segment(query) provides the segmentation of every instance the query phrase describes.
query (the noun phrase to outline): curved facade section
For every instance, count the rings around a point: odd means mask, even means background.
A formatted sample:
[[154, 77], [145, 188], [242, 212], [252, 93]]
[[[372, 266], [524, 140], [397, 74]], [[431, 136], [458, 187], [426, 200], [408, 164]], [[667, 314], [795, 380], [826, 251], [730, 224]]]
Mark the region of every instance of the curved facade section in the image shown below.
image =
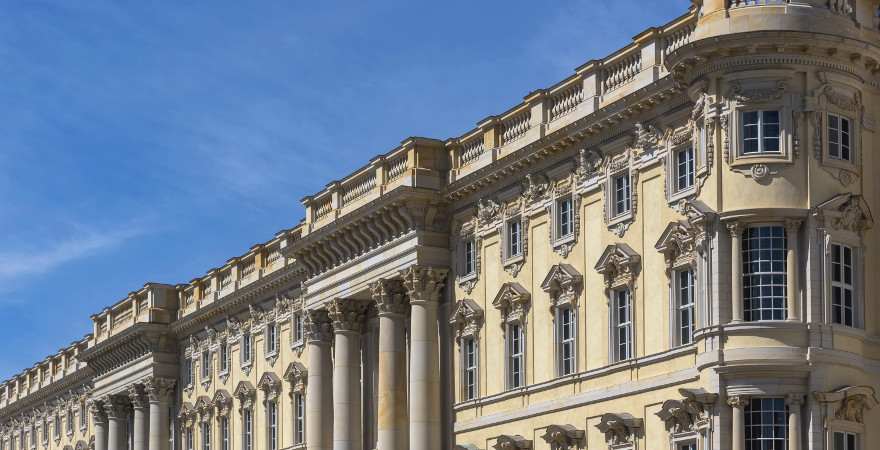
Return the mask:
[[875, 272], [880, 252], [872, 211], [880, 210], [875, 147], [878, 107], [878, 3], [841, 0], [704, 0], [670, 23], [644, 31], [616, 53], [582, 64], [571, 77], [531, 93], [507, 111], [487, 117], [462, 135], [444, 140], [414, 137], [302, 201], [306, 215], [300, 223], [184, 285], [149, 284], [93, 316], [94, 330], [82, 340], [0, 385], [0, 450], [95, 448], [99, 450], [406, 449], [483, 449], [866, 450], [879, 447], [880, 323]]

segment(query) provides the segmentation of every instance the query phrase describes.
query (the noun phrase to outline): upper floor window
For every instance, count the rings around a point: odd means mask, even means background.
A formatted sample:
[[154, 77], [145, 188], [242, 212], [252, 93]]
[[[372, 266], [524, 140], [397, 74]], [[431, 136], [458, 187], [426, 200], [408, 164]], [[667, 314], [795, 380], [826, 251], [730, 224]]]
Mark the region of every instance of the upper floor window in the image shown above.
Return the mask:
[[507, 326], [506, 340], [507, 338], [508, 366], [508, 388], [512, 389], [524, 386], [525, 382], [525, 338], [521, 323], [509, 323]]
[[242, 364], [249, 364], [252, 360], [252, 336], [248, 333], [244, 333], [241, 337], [241, 354], [240, 356]]
[[693, 146], [689, 145], [676, 151], [674, 160], [675, 166], [675, 192], [685, 191], [694, 186], [696, 169], [695, 164], [695, 154]]
[[291, 335], [293, 344], [296, 345], [302, 344], [304, 341], [304, 315], [302, 311], [294, 313], [291, 317]]
[[474, 274], [476, 271], [476, 243], [474, 239], [467, 239], [463, 245], [463, 274], [465, 276]]
[[229, 347], [227, 342], [223, 341], [220, 345], [218, 350], [219, 354], [218, 355], [220, 370], [221, 373], [227, 373], [229, 370]]
[[788, 409], [783, 398], [775, 397], [767, 398], [751, 398], [744, 411], [745, 421], [744, 420], [745, 450], [788, 450], [788, 444]]
[[242, 410], [242, 450], [253, 450], [253, 420], [252, 411], [246, 408]]
[[522, 222], [520, 218], [514, 218], [506, 222], [506, 246], [507, 252], [506, 257], [509, 258], [521, 256], [523, 251], [522, 231]]
[[828, 114], [828, 154], [830, 159], [852, 162], [852, 125], [850, 119], [834, 114]]
[[294, 392], [293, 397], [293, 412], [294, 422], [293, 427], [294, 445], [301, 445], [305, 443], [305, 410], [304, 393], [300, 392]]
[[623, 361], [632, 358], [633, 344], [633, 330], [631, 297], [629, 289], [624, 288], [613, 291], [612, 311], [613, 349], [613, 353], [612, 357], [614, 362]]
[[208, 379], [210, 376], [211, 364], [210, 357], [210, 353], [207, 349], [201, 353], [201, 378], [203, 381]]
[[267, 432], [268, 450], [278, 450], [278, 415], [277, 404], [274, 400], [267, 402]]
[[194, 433], [192, 429], [191, 428], [187, 428], [185, 432], [186, 439], [185, 441], [187, 450], [194, 450]]
[[613, 218], [628, 213], [631, 209], [631, 181], [628, 171], [614, 176], [612, 185], [613, 191], [612, 208], [613, 206]]
[[271, 322], [266, 325], [265, 342], [265, 348], [266, 354], [272, 355], [277, 353], [278, 349], [278, 341], [277, 337], [278, 331], [277, 323]]
[[66, 426], [67, 434], [71, 436], [74, 432], [74, 413], [72, 409], [67, 410], [66, 419]]
[[781, 130], [780, 123], [780, 114], [778, 110], [758, 110], [754, 111], [746, 111], [741, 113], [742, 150], [742, 155], [748, 155], [768, 153], [777, 154], [781, 152], [780, 141]]
[[183, 368], [184, 372], [183, 373], [183, 380], [184, 386], [190, 386], [193, 382], [194, 375], [193, 371], [193, 367], [192, 358], [188, 357], [184, 360]]
[[467, 337], [462, 339], [461, 348], [461, 355], [463, 386], [463, 401], [471, 400], [477, 398], [477, 349], [475, 337]]
[[787, 317], [786, 304], [786, 285], [787, 281], [786, 262], [786, 254], [787, 246], [785, 228], [781, 226], [754, 226], [746, 229], [743, 233], [742, 245], [743, 279], [743, 295], [744, 317], [745, 321], [776, 320], [783, 320]]
[[229, 418], [226, 416], [221, 416], [219, 421], [221, 450], [230, 450], [229, 441], [230, 432], [229, 427]]
[[570, 236], [574, 233], [574, 219], [573, 202], [571, 196], [569, 195], [556, 200], [556, 213], [555, 217], [556, 221], [556, 238], [559, 239]]
[[833, 434], [833, 445], [831, 450], [860, 450], [858, 446], [858, 435], [851, 432], [845, 432], [835, 431]]
[[686, 269], [675, 272], [676, 276], [675, 282], [676, 304], [677, 316], [676, 320], [678, 345], [685, 345], [690, 344], [693, 340], [695, 309], [694, 271], [691, 269]]
[[572, 374], [576, 371], [576, 317], [574, 308], [570, 305], [560, 307], [556, 308], [557, 338], [557, 369], [559, 377]]
[[210, 422], [201, 422], [201, 432], [202, 450], [211, 450], [211, 437]]
[[853, 327], [857, 326], [854, 280], [854, 261], [852, 248], [843, 244], [831, 243], [831, 313], [832, 323]]

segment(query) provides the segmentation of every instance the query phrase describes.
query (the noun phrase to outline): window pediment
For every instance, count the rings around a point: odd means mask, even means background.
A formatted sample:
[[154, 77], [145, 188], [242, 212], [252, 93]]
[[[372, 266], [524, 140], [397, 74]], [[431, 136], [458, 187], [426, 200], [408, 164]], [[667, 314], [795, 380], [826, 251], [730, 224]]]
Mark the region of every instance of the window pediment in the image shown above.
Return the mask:
[[664, 255], [668, 270], [677, 267], [693, 264], [695, 260], [695, 245], [697, 233], [696, 229], [688, 223], [683, 221], [678, 221], [669, 223], [662, 233], [655, 247], [660, 253]]
[[273, 372], [267, 372], [269, 371], [263, 373], [257, 385], [257, 388], [264, 392], [267, 399], [274, 399], [280, 394], [281, 386], [281, 381], [277, 375]]
[[304, 391], [307, 380], [308, 374], [307, 368], [302, 363], [294, 361], [289, 364], [284, 374], [284, 379], [291, 383], [293, 391], [298, 392]]
[[518, 283], [514, 282], [508, 282], [502, 286], [492, 303], [494, 307], [500, 310], [502, 314], [504, 323], [517, 321], [522, 322], [525, 320], [525, 314], [528, 309], [530, 301], [530, 293]]
[[614, 414], [616, 413], [606, 413], [601, 416], [600, 422], [595, 426], [605, 435], [606, 443], [610, 446], [630, 443], [634, 443], [635, 439], [639, 437], [639, 433], [643, 427], [643, 420], [634, 417], [630, 414], [626, 413]]
[[496, 443], [492, 447], [497, 450], [517, 450], [532, 449], [532, 442], [519, 435], [501, 435], [496, 439]]
[[554, 307], [564, 304], [575, 304], [582, 284], [582, 276], [573, 266], [563, 263], [552, 266], [541, 285], [541, 288], [550, 295]]
[[577, 430], [574, 426], [565, 424], [567, 425], [551, 425], [547, 427], [545, 432], [541, 437], [549, 444], [551, 448], [577, 448], [577, 446], [584, 438], [585, 434], [583, 430]]
[[595, 266], [595, 270], [605, 276], [606, 287], [611, 288], [627, 285], [628, 286], [632, 285], [638, 272], [640, 261], [640, 256], [628, 245], [624, 243], [616, 243], [618, 244], [608, 245]]
[[195, 411], [197, 411], [201, 422], [205, 422], [209, 420], [213, 412], [213, 405], [209, 397], [203, 395], [198, 397], [197, 401], [193, 407]]
[[817, 400], [823, 403], [837, 405], [833, 417], [837, 420], [864, 424], [864, 410], [876, 407], [879, 403], [873, 388], [869, 386], [850, 386], [829, 392], [815, 392], [814, 395]]
[[849, 193], [840, 194], [818, 205], [815, 213], [820, 220], [824, 221], [826, 226], [829, 226], [839, 230], [859, 233], [873, 228], [873, 219], [867, 203], [861, 195]]
[[250, 382], [246, 381], [240, 381], [237, 386], [233, 393], [234, 396], [239, 399], [240, 404], [240, 408], [246, 409], [252, 407], [256, 391], [254, 387]]
[[661, 410], [655, 414], [664, 422], [667, 430], [673, 433], [684, 433], [697, 431], [708, 426], [707, 410], [717, 400], [717, 394], [710, 393], [702, 389], [678, 389], [685, 398], [668, 400], [662, 404]]
[[232, 398], [228, 392], [223, 389], [219, 389], [214, 394], [212, 402], [217, 411], [218, 416], [226, 416], [228, 413], [232, 402]]
[[484, 315], [482, 308], [472, 299], [462, 299], [456, 303], [455, 308], [450, 316], [449, 322], [454, 328], [456, 335], [456, 339], [468, 336], [475, 336], [478, 332], [481, 326]]

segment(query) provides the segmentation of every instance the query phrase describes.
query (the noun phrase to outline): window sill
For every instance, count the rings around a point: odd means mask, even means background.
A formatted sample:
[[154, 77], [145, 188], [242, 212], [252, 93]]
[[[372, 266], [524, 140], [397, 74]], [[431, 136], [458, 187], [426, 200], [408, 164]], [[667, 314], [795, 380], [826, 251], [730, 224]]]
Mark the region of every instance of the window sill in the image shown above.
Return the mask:
[[757, 153], [759, 154], [739, 155], [735, 156], [730, 164], [730, 168], [739, 168], [752, 166], [758, 164], [789, 164], [793, 163], [789, 155], [782, 153]]
[[694, 184], [689, 187], [674, 192], [669, 196], [668, 203], [673, 204], [683, 199], [687, 198], [696, 194], [696, 184]]

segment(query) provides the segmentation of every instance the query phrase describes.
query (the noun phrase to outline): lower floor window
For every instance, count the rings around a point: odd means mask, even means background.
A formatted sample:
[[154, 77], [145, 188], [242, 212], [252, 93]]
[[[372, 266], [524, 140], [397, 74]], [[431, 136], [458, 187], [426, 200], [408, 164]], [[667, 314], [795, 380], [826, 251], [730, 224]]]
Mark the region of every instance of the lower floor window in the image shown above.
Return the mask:
[[766, 398], [752, 398], [745, 410], [745, 450], [787, 450], [788, 446], [787, 425], [787, 409], [784, 398], [774, 397]]
[[294, 445], [305, 444], [304, 436], [305, 430], [305, 413], [304, 394], [301, 392], [296, 392], [293, 397], [294, 403]]
[[696, 443], [692, 442], [688, 442], [686, 443], [680, 443], [676, 445], [675, 449], [678, 450], [697, 450], [697, 446]]
[[833, 437], [833, 446], [832, 450], [858, 450], [858, 437], [856, 434], [848, 432], [834, 432]]

